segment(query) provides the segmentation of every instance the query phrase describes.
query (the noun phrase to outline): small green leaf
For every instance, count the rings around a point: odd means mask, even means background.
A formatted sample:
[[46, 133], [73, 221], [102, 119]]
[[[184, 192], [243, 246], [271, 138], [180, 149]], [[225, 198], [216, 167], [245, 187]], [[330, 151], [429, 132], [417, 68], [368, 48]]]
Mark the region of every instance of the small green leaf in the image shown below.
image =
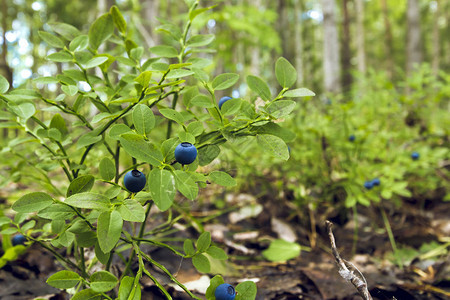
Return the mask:
[[69, 186], [66, 194], [67, 196], [68, 197], [75, 194], [85, 192], [89, 192], [92, 188], [94, 184], [95, 180], [95, 178], [91, 175], [83, 175], [78, 177], [71, 182]]
[[38, 31], [39, 36], [46, 42], [49, 46], [57, 48], [64, 48], [65, 45], [63, 41], [56, 36], [50, 33], [43, 31]]
[[204, 255], [200, 253], [192, 257], [192, 262], [194, 266], [199, 272], [206, 273], [210, 272], [210, 263], [207, 257]]
[[110, 10], [110, 13], [112, 17], [114, 23], [117, 29], [123, 34], [126, 34], [127, 24], [123, 16], [120, 11], [116, 5], [113, 5]]
[[180, 69], [174, 69], [170, 71], [166, 77], [166, 79], [175, 79], [192, 75], [194, 72], [190, 70]]
[[166, 108], [164, 109], [160, 109], [160, 113], [165, 117], [176, 122], [181, 125], [182, 124], [184, 123], [184, 119], [181, 113], [173, 109]]
[[145, 210], [140, 203], [133, 199], [125, 199], [122, 205], [116, 206], [117, 211], [119, 212], [123, 220], [133, 222], [143, 222], [145, 219]]
[[206, 146], [199, 149], [198, 152], [199, 165], [203, 166], [207, 165], [213, 161], [214, 159], [218, 157], [220, 153], [220, 149], [219, 146], [215, 145], [206, 145]]
[[239, 77], [239, 75], [234, 73], [226, 73], [216, 76], [212, 82], [212, 88], [215, 90], [223, 90], [228, 88], [232, 86], [238, 81]]
[[289, 90], [286, 92], [285, 92], [283, 96], [293, 98], [298, 97], [302, 97], [315, 96], [316, 94], [310, 90], [306, 88], [297, 88], [299, 89]]
[[42, 218], [46, 219], [55, 220], [67, 220], [75, 216], [75, 213], [73, 209], [66, 205], [57, 203], [55, 203], [40, 211], [37, 215]]
[[263, 149], [274, 156], [274, 157], [278, 157], [284, 160], [288, 160], [289, 158], [289, 154], [287, 146], [285, 142], [280, 138], [276, 136], [267, 134], [258, 134], [257, 137], [257, 142], [261, 147], [261, 149]]
[[6, 93], [8, 90], [10, 85], [9, 84], [9, 83], [7, 79], [1, 75], [0, 76], [0, 94]]
[[164, 160], [161, 152], [153, 145], [144, 140], [144, 138], [140, 135], [130, 133], [126, 133], [121, 135], [119, 139], [122, 146], [127, 153], [133, 157], [141, 161], [146, 162], [154, 166], [160, 166]]
[[19, 104], [18, 105], [13, 103], [8, 103], [8, 106], [12, 112], [16, 114], [19, 117], [24, 120], [27, 120], [35, 114], [36, 110], [36, 109], [33, 103], [28, 102], [24, 102]]
[[199, 94], [197, 95], [191, 99], [190, 104], [190, 106], [197, 106], [205, 108], [212, 108], [216, 106], [214, 105], [216, 104], [212, 103], [211, 98], [203, 94]]
[[87, 35], [81, 35], [79, 36], [78, 36], [70, 42], [69, 47], [70, 51], [74, 51], [72, 52], [78, 51], [82, 51], [86, 49], [89, 43], [89, 40]]
[[184, 242], [183, 247], [183, 249], [186, 255], [189, 256], [193, 256], [195, 253], [195, 251], [193, 243], [190, 239], [186, 239]]
[[284, 117], [288, 115], [292, 112], [296, 105], [296, 102], [288, 100], [279, 100], [270, 104], [267, 108], [267, 112], [275, 118], [278, 119]]
[[81, 136], [79, 140], [77, 141], [76, 146], [76, 147], [78, 150], [88, 146], [96, 143], [102, 140], [102, 136], [100, 136], [93, 132], [91, 132]]
[[293, 85], [294, 85], [297, 79], [297, 72], [293, 66], [286, 59], [282, 57], [280, 57], [277, 61], [276, 63], [275, 70], [277, 80], [282, 87], [285, 88], [289, 88]]
[[[145, 88], [148, 87], [152, 76], [152, 72], [150, 71], [145, 71], [141, 73], [140, 73], [138, 77], [135, 78], [135, 81], [139, 83], [141, 86]], [[139, 104], [137, 105], [141, 105], [143, 104]]]
[[88, 231], [77, 234], [76, 235], [77, 246], [82, 247], [89, 248], [93, 246], [97, 243], [97, 235], [95, 231]]
[[132, 132], [131, 128], [124, 124], [116, 124], [112, 126], [109, 132], [109, 136], [113, 139], [119, 139], [120, 135], [126, 133]]
[[120, 284], [118, 298], [117, 300], [141, 300], [141, 292], [140, 288], [139, 281], [132, 277], [128, 276], [124, 276]]
[[210, 280], [210, 284], [209, 287], [208, 287], [205, 295], [206, 299], [210, 300], [215, 299], [215, 291], [217, 287], [225, 282], [222, 276], [220, 275], [216, 275]]
[[64, 135], [68, 134], [68, 131], [64, 118], [58, 113], [52, 117], [50, 124], [50, 128], [54, 128], [58, 129], [61, 134]]
[[98, 240], [97, 240], [94, 251], [97, 258], [103, 265], [106, 265], [108, 263], [109, 259], [109, 258], [111, 254], [110, 252], [104, 253], [101, 249], [99, 245]]
[[100, 161], [99, 169], [100, 173], [100, 174], [103, 180], [110, 181], [115, 178], [116, 169], [114, 164], [109, 158], [105, 157]]
[[61, 88], [64, 93], [70, 96], [74, 96], [78, 91], [78, 90], [77, 86], [71, 85], [62, 85]]
[[267, 84], [260, 78], [256, 76], [250, 75], [249, 75], [246, 80], [249, 87], [252, 91], [253, 91], [264, 100], [266, 101], [270, 101], [271, 99], [271, 93], [269, 88]]
[[103, 298], [101, 294], [92, 290], [93, 289], [86, 289], [78, 292], [70, 299], [73, 300], [100, 300]]
[[150, 173], [148, 178], [150, 192], [154, 202], [158, 208], [162, 211], [164, 211], [168, 209], [172, 206], [176, 192], [174, 181], [172, 173], [167, 170], [163, 169], [154, 168]]
[[214, 171], [209, 174], [209, 179], [210, 177], [211, 181], [222, 186], [231, 187], [236, 185], [237, 184], [233, 177], [232, 177], [228, 174], [224, 172], [218, 171]]
[[180, 170], [176, 170], [174, 173], [175, 179], [175, 185], [177, 190], [181, 192], [184, 196], [191, 200], [195, 200], [198, 194], [198, 186], [191, 175], [188, 173]]
[[47, 24], [50, 26], [53, 31], [65, 38], [65, 39], [70, 41], [74, 39], [81, 34], [79, 30], [75, 27], [69, 24], [56, 22], [48, 22]]
[[107, 253], [111, 251], [119, 240], [121, 233], [123, 224], [123, 220], [119, 212], [114, 210], [112, 211], [105, 211], [100, 214], [98, 218], [97, 232], [98, 236], [99, 245], [103, 253]]
[[98, 56], [94, 57], [85, 63], [84, 66], [87, 69], [92, 68], [100, 65], [107, 61], [109, 58], [105, 56]]
[[113, 33], [114, 29], [114, 25], [112, 15], [107, 13], [101, 16], [96, 20], [94, 22], [91, 26], [88, 33], [89, 39], [89, 44], [92, 49], [97, 50], [101, 44], [109, 38]]
[[51, 286], [57, 288], [62, 289], [66, 289], [74, 287], [80, 282], [81, 278], [78, 274], [72, 271], [64, 270], [56, 273], [49, 277], [46, 282]]
[[88, 192], [84, 192], [82, 193], [78, 193], [71, 196], [66, 199], [65, 203], [71, 206], [79, 208], [94, 209], [104, 210], [108, 210], [111, 206], [110, 201], [107, 197], [101, 194], [94, 193]]
[[238, 284], [235, 288], [236, 291], [238, 296], [237, 295], [236, 300], [255, 300], [257, 293], [257, 288], [256, 284], [252, 281], [246, 281]]
[[169, 58], [178, 57], [178, 52], [174, 47], [170, 46], [162, 45], [158, 45], [160, 46], [151, 47], [149, 50], [157, 56], [160, 57], [164, 57]]
[[150, 132], [155, 126], [155, 117], [151, 109], [146, 105], [141, 104], [137, 104], [134, 108], [132, 113], [133, 123], [137, 132], [140, 134], [146, 134]]
[[216, 259], [220, 260], [224, 260], [228, 259], [228, 256], [224, 250], [220, 248], [215, 246], [212, 246], [205, 252], [213, 258]]
[[91, 275], [90, 280], [91, 282], [90, 287], [96, 292], [107, 292], [111, 290], [117, 285], [118, 281], [118, 280], [114, 275], [107, 271], [98, 271]]
[[190, 38], [187, 42], [187, 46], [192, 47], [200, 47], [205, 46], [209, 44], [215, 39], [215, 35], [211, 34], [206, 34], [208, 35], [195, 35]]
[[204, 130], [203, 123], [199, 121], [195, 121], [190, 123], [187, 125], [187, 131], [193, 135], [194, 136], [198, 136], [204, 132]]
[[208, 232], [203, 232], [199, 237], [196, 243], [197, 250], [201, 253], [206, 251], [210, 246], [211, 242], [211, 234]]
[[12, 205], [12, 209], [16, 211], [16, 212], [25, 213], [37, 212], [49, 206], [53, 203], [53, 198], [47, 194], [42, 192], [34, 192], [25, 195], [20, 198]]
[[284, 240], [279, 239], [271, 242], [269, 248], [263, 251], [262, 254], [265, 258], [271, 261], [278, 262], [286, 261], [290, 259], [294, 258], [300, 255], [301, 250], [301, 246], [298, 244], [293, 242], [289, 242]]
[[61, 52], [56, 52], [51, 54], [46, 57], [47, 60], [50, 60], [56, 62], [71, 62], [73, 59], [72, 55], [70, 53], [63, 51], [59, 51]]

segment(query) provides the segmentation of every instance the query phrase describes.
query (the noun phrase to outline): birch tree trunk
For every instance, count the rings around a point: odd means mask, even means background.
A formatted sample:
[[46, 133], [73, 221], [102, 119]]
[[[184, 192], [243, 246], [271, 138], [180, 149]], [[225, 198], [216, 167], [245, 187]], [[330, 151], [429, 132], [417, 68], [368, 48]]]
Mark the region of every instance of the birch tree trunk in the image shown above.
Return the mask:
[[441, 50], [440, 43], [440, 30], [439, 26], [440, 12], [441, 9], [440, 4], [440, 0], [435, 1], [436, 5], [434, 15], [433, 25], [432, 46], [432, 67], [433, 73], [434, 75], [438, 75], [439, 70], [440, 66], [440, 52], [441, 54], [440, 48]]
[[365, 41], [364, 18], [364, 4], [363, 0], [355, 0], [356, 14], [356, 35], [357, 57], [357, 67], [362, 80], [366, 72], [366, 68], [365, 45]]
[[389, 16], [389, 12], [388, 7], [387, 0], [381, 0], [382, 10], [385, 29], [385, 37], [384, 41], [385, 59], [386, 64], [385, 66], [385, 70], [387, 70], [388, 78], [392, 79], [394, 68], [393, 70], [394, 65], [392, 56], [393, 56], [394, 51], [393, 50], [393, 42], [392, 31]]
[[300, 88], [303, 84], [303, 76], [304, 78], [303, 71], [303, 50], [302, 29], [302, 25], [301, 20], [302, 12], [300, 0], [294, 0], [294, 13], [295, 19], [294, 28], [295, 50], [295, 66], [297, 73], [297, 84]]
[[326, 92], [331, 92], [336, 93], [341, 91], [340, 76], [341, 71], [340, 69], [339, 46], [338, 32], [337, 30], [335, 12], [336, 6], [334, 0], [322, 0], [323, 12], [323, 26], [324, 34], [323, 49], [324, 55], [323, 60], [324, 82], [324, 87]]
[[421, 63], [422, 59], [421, 39], [420, 22], [420, 17], [419, 0], [408, 0], [407, 11], [407, 62], [406, 69], [408, 75], [411, 75], [416, 65]]
[[[258, 45], [256, 43], [256, 45], [252, 47], [251, 53], [251, 57], [250, 70], [253, 75], [259, 76], [260, 72], [260, 49]], [[262, 5], [262, 0], [255, 0], [251, 2], [258, 10]]]
[[351, 68], [352, 70], [351, 59], [351, 55], [352, 57], [350, 46], [351, 42], [350, 33], [350, 20], [348, 8], [348, 0], [342, 0], [343, 8], [343, 29], [342, 33], [343, 33], [341, 46], [342, 56], [341, 54], [342, 68], [342, 85], [344, 90], [349, 90], [351, 87], [352, 81]]

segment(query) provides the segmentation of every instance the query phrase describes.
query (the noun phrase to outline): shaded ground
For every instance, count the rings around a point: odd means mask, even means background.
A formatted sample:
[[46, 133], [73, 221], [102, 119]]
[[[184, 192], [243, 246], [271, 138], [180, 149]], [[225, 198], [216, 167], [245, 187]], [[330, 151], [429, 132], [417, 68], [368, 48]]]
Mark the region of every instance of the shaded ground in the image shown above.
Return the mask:
[[[450, 257], [448, 252], [450, 239], [449, 204], [438, 201], [425, 203], [425, 209], [417, 209], [418, 204], [405, 202], [400, 208], [385, 206], [397, 244], [402, 254], [404, 268], [392, 263], [389, 258], [392, 248], [381, 218], [379, 208], [359, 208], [358, 217], [354, 219], [339, 211], [324, 209], [313, 214], [300, 210], [288, 201], [264, 198], [256, 199], [249, 195], [225, 195], [225, 207], [237, 207], [224, 214], [225, 209], [218, 210], [207, 202], [182, 202], [191, 208], [192, 216], [201, 220], [209, 219], [204, 228], [211, 232], [213, 241], [227, 251], [230, 257], [227, 264], [213, 264], [212, 274], [222, 273], [229, 283], [234, 284], [244, 280], [254, 280], [258, 287], [257, 299], [360, 299], [352, 285], [344, 281], [339, 275], [330, 251], [328, 238], [325, 231], [324, 220], [329, 217], [335, 224], [334, 229], [337, 245], [342, 257], [352, 262], [365, 275], [373, 299], [450, 299]], [[29, 299], [69, 299], [68, 295], [49, 286], [44, 282], [48, 277], [61, 268], [51, 255], [34, 244], [21, 258], [0, 270], [0, 299], [10, 300]], [[165, 266], [201, 298], [211, 278], [196, 272], [189, 259], [182, 260], [164, 249], [147, 247], [146, 251], [156, 260]], [[300, 256], [285, 263], [272, 263], [263, 259], [261, 253], [273, 238], [295, 239], [298, 243], [305, 247]], [[181, 241], [187, 237], [195, 239], [199, 233], [186, 223], [178, 225], [178, 230], [164, 238], [174, 240], [171, 244], [181, 246]], [[183, 293], [172, 287], [169, 279], [159, 270], [149, 266], [150, 271], [164, 284], [175, 299], [191, 299]], [[141, 281], [143, 288], [143, 299], [164, 299], [151, 281], [145, 278]], [[155, 211], [148, 226], [153, 226], [163, 220], [163, 215]], [[111, 271], [118, 276], [123, 268], [121, 261], [116, 261]], [[354, 244], [355, 219], [357, 223], [358, 241]], [[315, 230], [311, 230], [311, 224], [316, 224]], [[308, 249], [312, 240], [314, 249]]]

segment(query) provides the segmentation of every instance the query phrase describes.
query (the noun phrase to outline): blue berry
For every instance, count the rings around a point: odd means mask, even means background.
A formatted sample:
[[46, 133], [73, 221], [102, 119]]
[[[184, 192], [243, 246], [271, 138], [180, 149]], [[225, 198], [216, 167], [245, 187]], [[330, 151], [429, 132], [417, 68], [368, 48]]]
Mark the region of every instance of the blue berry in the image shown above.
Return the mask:
[[27, 240], [26, 237], [21, 234], [19, 234], [15, 236], [12, 239], [12, 244], [13, 246], [20, 245], [24, 245]]
[[379, 178], [374, 178], [372, 181], [372, 185], [375, 186], [379, 186], [380, 184], [381, 183]]
[[421, 155], [417, 152], [415, 151], [411, 153], [411, 158], [414, 160], [418, 160], [420, 156]]
[[139, 192], [140, 191], [144, 188], [146, 183], [146, 179], [145, 175], [141, 172], [137, 170], [134, 170], [127, 172], [124, 177], [124, 181], [123, 181], [125, 186], [130, 192], [135, 193]]
[[364, 187], [369, 190], [373, 188], [373, 182], [371, 181], [365, 181], [364, 183]]
[[235, 290], [233, 286], [227, 283], [223, 283], [216, 288], [215, 292], [214, 296], [215, 295], [216, 300], [234, 300], [236, 295], [236, 294]]
[[195, 161], [195, 160], [197, 156], [197, 150], [195, 146], [190, 143], [186, 142], [182, 142], [175, 148], [175, 152], [174, 153], [176, 161], [184, 165], [190, 164]]
[[226, 96], [224, 97], [223, 97], [220, 99], [218, 104], [219, 108], [220, 110], [222, 106], [226, 101], [227, 101], [233, 98], [230, 98], [232, 97]]
[[356, 138], [355, 135], [353, 135], [353, 134], [349, 136], [348, 140], [351, 142], [353, 142], [355, 139]]

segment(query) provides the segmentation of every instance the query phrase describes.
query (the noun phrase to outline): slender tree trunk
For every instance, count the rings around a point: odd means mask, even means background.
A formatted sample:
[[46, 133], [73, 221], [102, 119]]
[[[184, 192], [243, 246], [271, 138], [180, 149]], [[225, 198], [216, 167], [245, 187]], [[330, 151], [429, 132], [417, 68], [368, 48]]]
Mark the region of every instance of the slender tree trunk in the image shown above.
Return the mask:
[[288, 18], [287, 14], [288, 14], [288, 6], [289, 4], [287, 0], [278, 0], [278, 5], [277, 9], [278, 13], [278, 26], [277, 30], [280, 36], [281, 40], [282, 52], [282, 56], [291, 61], [292, 57], [291, 52], [291, 36], [289, 30], [290, 26], [289, 25]]
[[364, 4], [363, 0], [355, 0], [356, 10], [356, 34], [357, 56], [357, 67], [360, 74], [361, 79], [363, 79], [365, 75], [366, 71], [365, 43], [364, 17]]
[[326, 92], [331, 92], [336, 93], [341, 91], [340, 75], [341, 71], [340, 66], [339, 49], [338, 30], [337, 30], [335, 13], [336, 7], [334, 0], [322, 0], [323, 12], [323, 28], [324, 32], [323, 41], [323, 46], [324, 56], [323, 60], [324, 82], [324, 87]]
[[1, 17], [2, 35], [3, 42], [2, 45], [2, 53], [0, 65], [3, 72], [2, 72], [4, 76], [8, 81], [10, 85], [11, 86], [12, 86], [13, 78], [13, 74], [12, 70], [9, 65], [7, 59], [8, 48], [8, 43], [6, 39], [6, 33], [8, 29], [8, 14], [7, 10], [8, 10], [7, 4], [7, 0], [2, 0], [1, 5], [1, 13], [2, 19]]
[[[260, 49], [257, 43], [256, 44], [256, 45], [252, 47], [251, 54], [251, 62], [250, 69], [251, 73], [257, 76], [259, 76], [260, 70], [260, 58], [261, 52], [260, 54]], [[252, 1], [252, 3], [257, 9], [263, 5], [262, 0], [256, 0]]]
[[441, 50], [440, 43], [440, 31], [439, 27], [440, 11], [441, 9], [440, 4], [440, 0], [435, 1], [436, 5], [434, 15], [433, 26], [432, 45], [433, 43], [432, 60], [432, 67], [433, 73], [434, 75], [438, 75], [439, 70], [440, 66], [440, 52], [441, 54], [440, 48]]
[[160, 0], [148, 0], [142, 3], [142, 7], [143, 23], [138, 17], [135, 21], [136, 26], [146, 42], [147, 46], [152, 47], [159, 44], [159, 35], [155, 34], [155, 29], [158, 23], [157, 19], [160, 8]]
[[393, 58], [392, 58], [394, 53], [393, 44], [393, 39], [391, 26], [389, 16], [389, 12], [387, 0], [381, 0], [382, 10], [385, 29], [385, 35], [384, 44], [385, 56], [384, 54], [386, 64], [385, 68], [387, 71], [388, 77], [391, 79], [393, 75], [394, 67]]
[[408, 76], [413, 72], [416, 65], [422, 62], [421, 40], [420, 21], [420, 17], [419, 0], [408, 0], [407, 11], [407, 59], [407, 63], [406, 67]]
[[302, 61], [303, 55], [303, 51], [302, 28], [302, 24], [301, 20], [302, 12], [300, 0], [294, 0], [294, 13], [295, 21], [294, 25], [295, 53], [295, 66], [297, 73], [297, 85], [302, 87], [303, 83], [303, 59]]
[[342, 73], [342, 85], [344, 90], [349, 90], [351, 87], [352, 81], [351, 68], [352, 70], [351, 59], [351, 51], [350, 46], [351, 42], [350, 33], [350, 21], [348, 9], [348, 0], [343, 0], [343, 33], [341, 51]]

